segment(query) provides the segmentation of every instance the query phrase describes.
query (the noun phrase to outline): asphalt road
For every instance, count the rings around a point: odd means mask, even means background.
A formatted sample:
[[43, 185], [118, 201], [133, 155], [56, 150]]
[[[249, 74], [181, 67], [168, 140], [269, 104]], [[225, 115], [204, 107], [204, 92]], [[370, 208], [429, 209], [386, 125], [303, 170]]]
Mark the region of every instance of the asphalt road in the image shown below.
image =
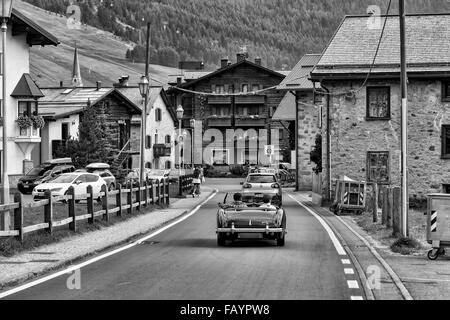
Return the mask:
[[283, 200], [287, 216], [287, 230], [286, 247], [277, 247], [275, 241], [262, 241], [236, 242], [226, 247], [217, 247], [215, 230], [217, 203], [223, 199], [224, 192], [239, 188], [238, 182], [233, 186], [209, 180], [210, 184], [222, 190], [192, 216], [141, 244], [84, 267], [80, 271], [81, 289], [68, 290], [66, 283], [69, 275], [63, 275], [8, 297], [8, 299], [181, 299], [271, 299], [348, 299], [356, 294], [362, 296], [362, 290], [350, 289], [341, 259], [324, 227], [309, 213], [286, 195]]

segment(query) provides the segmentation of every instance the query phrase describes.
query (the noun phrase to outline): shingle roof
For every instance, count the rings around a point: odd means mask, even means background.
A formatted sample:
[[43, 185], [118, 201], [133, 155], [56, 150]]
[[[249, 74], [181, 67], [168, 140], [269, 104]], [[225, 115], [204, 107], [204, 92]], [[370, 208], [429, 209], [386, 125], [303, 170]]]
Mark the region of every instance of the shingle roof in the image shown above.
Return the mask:
[[28, 73], [24, 73], [17, 84], [11, 95], [13, 97], [27, 97], [40, 98], [44, 96], [42, 92], [32, 79], [30, 75]]
[[310, 73], [319, 60], [321, 55], [319, 54], [305, 54], [300, 60], [294, 68], [280, 84], [276, 89], [283, 90], [308, 90], [313, 89], [313, 83], [308, 79], [310, 74]]
[[[347, 16], [343, 21], [313, 71], [313, 76], [319, 76], [325, 74], [367, 73], [372, 63], [380, 35], [381, 29], [368, 28], [368, 16]], [[448, 71], [450, 67], [450, 14], [428, 14], [424, 15], [407, 15], [406, 20], [406, 39], [408, 71], [419, 72], [429, 72]], [[398, 73], [400, 62], [400, 45], [399, 20], [398, 16], [388, 16], [385, 31], [375, 63], [373, 73], [390, 72]], [[386, 17], [382, 17], [382, 23]]]

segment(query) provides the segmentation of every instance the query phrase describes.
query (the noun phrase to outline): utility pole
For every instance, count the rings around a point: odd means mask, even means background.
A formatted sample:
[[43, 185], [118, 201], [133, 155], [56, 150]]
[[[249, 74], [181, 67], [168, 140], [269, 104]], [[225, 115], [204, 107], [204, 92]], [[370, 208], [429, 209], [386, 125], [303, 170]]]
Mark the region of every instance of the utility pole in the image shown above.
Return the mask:
[[[141, 128], [142, 132], [141, 137], [140, 172], [140, 177], [141, 187], [145, 177], [144, 173], [145, 167], [145, 141], [147, 130], [147, 109], [149, 90], [146, 91], [144, 98], [144, 106], [142, 111]], [[145, 76], [149, 82], [149, 66], [150, 44], [150, 38], [151, 24], [147, 22], [147, 32], [146, 53], [145, 72]]]
[[401, 83], [401, 154], [401, 190], [402, 188], [401, 196], [402, 228], [401, 232], [403, 237], [409, 236], [408, 223], [409, 196], [408, 189], [408, 178], [407, 155], [408, 121], [407, 118], [408, 111], [407, 106], [407, 73], [406, 50], [405, 12], [405, 0], [399, 0], [400, 39], [401, 67], [401, 73], [400, 77]]

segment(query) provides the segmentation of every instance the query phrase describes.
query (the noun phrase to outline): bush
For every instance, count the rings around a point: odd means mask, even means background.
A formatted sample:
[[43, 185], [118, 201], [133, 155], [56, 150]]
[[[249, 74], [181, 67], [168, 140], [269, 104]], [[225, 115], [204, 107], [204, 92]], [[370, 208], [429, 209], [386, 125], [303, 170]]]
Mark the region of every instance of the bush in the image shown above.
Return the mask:
[[231, 165], [229, 168], [231, 174], [240, 176], [244, 175], [244, 174], [246, 171], [243, 165]]
[[417, 250], [422, 248], [421, 244], [416, 240], [411, 238], [406, 238], [402, 237], [395, 241], [391, 246], [391, 251], [399, 253], [403, 255], [409, 255], [416, 252]]

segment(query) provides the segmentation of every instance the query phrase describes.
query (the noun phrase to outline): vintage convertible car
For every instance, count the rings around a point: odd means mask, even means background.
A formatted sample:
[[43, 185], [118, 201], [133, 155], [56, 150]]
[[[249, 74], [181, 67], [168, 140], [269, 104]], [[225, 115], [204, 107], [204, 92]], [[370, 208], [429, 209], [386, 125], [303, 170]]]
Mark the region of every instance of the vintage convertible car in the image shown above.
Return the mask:
[[273, 205], [270, 207], [260, 207], [262, 204], [258, 198], [245, 197], [243, 203], [236, 206], [232, 199], [232, 195], [227, 193], [223, 203], [219, 203], [219, 209], [217, 213], [217, 242], [219, 246], [224, 246], [227, 240], [250, 239], [263, 239], [276, 240], [278, 246], [285, 246], [286, 224], [286, 217], [285, 210], [279, 206]]

